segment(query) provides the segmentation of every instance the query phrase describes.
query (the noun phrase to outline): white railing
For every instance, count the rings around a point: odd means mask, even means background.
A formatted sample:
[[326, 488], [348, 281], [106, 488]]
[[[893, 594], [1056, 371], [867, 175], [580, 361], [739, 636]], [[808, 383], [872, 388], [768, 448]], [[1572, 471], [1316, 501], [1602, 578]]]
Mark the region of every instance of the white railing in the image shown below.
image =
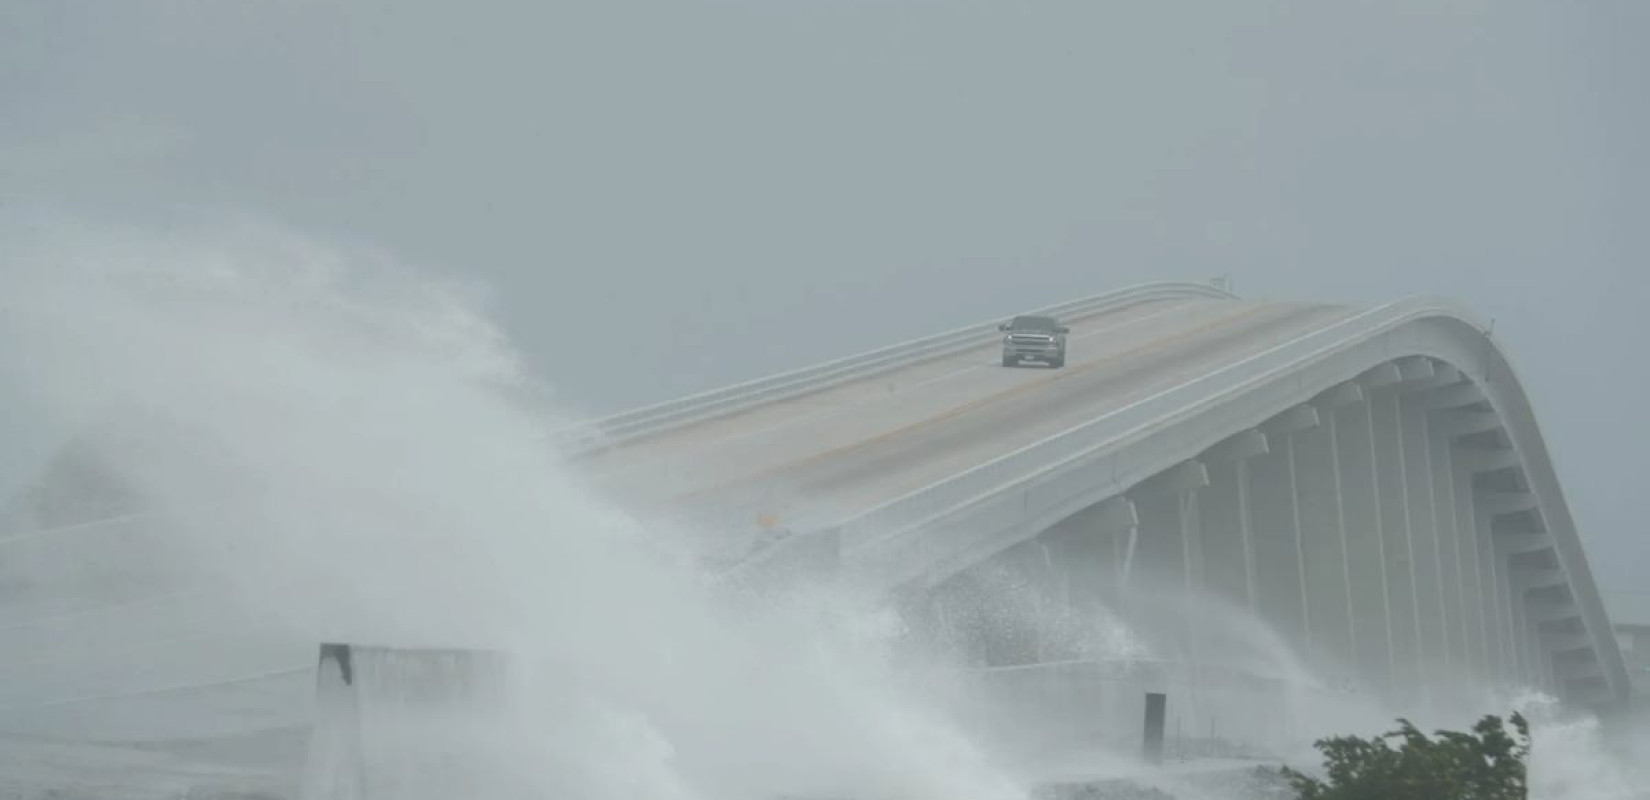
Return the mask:
[[[554, 432], [550, 438], [559, 449], [570, 454], [585, 453], [758, 406], [806, 394], [904, 366], [914, 361], [942, 357], [991, 343], [998, 335], [997, 325], [1008, 316], [804, 368], [608, 416]], [[1026, 312], [1056, 316], [1066, 320], [1078, 320], [1144, 302], [1198, 297], [1231, 298], [1232, 294], [1209, 284], [1186, 282], [1159, 282], [1136, 286]]]

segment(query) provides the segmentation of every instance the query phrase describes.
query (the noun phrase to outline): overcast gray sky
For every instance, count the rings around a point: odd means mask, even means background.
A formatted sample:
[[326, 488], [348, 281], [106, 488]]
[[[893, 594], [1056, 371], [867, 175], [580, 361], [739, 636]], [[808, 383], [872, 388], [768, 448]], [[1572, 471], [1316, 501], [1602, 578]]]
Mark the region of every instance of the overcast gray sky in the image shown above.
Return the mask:
[[[1529, 385], [1600, 579], [1619, 615], [1650, 619], [1650, 551], [1639, 507], [1650, 428], [1643, 424], [1646, 263], [1650, 250], [1650, 102], [1650, 5], [1636, 0], [1274, 0], [1183, 2], [912, 0], [720, 0], [243, 2], [10, 0], [0, 5], [0, 212], [45, 205], [76, 214], [160, 224], [210, 208], [265, 214], [317, 235], [368, 239], [424, 267], [478, 276], [496, 287], [499, 314], [570, 405], [589, 412], [645, 403], [1052, 301], [1146, 280], [1231, 274], [1242, 294], [1376, 303], [1412, 293], [1448, 294], [1490, 315]], [[617, 363], [569, 345], [595, 337], [624, 354]]]

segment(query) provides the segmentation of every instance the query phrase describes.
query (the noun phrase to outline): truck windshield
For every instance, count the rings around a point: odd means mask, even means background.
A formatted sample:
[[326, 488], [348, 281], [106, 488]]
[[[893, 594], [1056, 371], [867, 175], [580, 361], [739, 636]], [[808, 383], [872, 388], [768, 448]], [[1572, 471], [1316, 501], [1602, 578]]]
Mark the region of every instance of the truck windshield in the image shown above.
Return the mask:
[[1011, 330], [1042, 331], [1052, 331], [1058, 326], [1052, 318], [1023, 316], [1014, 318], [1009, 326]]

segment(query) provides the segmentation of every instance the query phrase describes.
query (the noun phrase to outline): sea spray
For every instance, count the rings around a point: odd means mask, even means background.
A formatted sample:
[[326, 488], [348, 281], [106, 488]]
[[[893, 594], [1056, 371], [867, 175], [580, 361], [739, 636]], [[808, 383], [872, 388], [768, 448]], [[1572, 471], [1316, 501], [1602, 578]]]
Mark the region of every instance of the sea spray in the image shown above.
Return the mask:
[[643, 524], [597, 497], [543, 442], [557, 421], [504, 338], [465, 290], [428, 279], [377, 254], [324, 245], [267, 225], [244, 223], [151, 235], [143, 230], [41, 224], [9, 242], [0, 293], [5, 329], [0, 371], [25, 417], [82, 443], [168, 524], [186, 573], [249, 608], [243, 631], [299, 644], [340, 641], [408, 647], [485, 647], [508, 652], [520, 666], [513, 705], [520, 738], [513, 765], [549, 797], [735, 798], [817, 793], [874, 797], [1015, 798], [1024, 793], [930, 703], [919, 676], [901, 677], [875, 636], [821, 620], [861, 619], [858, 598], [827, 598], [845, 610], [821, 613], [819, 593], [734, 616], [666, 544], [680, 532]]

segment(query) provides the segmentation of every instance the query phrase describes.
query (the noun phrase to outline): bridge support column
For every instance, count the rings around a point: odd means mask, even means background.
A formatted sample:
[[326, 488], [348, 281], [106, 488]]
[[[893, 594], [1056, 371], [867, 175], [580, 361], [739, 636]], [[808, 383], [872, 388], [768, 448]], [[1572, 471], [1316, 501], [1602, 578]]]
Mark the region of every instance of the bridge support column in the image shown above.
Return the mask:
[[1429, 397], [1425, 392], [1407, 392], [1400, 399], [1400, 426], [1406, 466], [1407, 521], [1411, 536], [1411, 558], [1419, 661], [1424, 675], [1431, 677], [1427, 685], [1470, 678], [1470, 673], [1452, 645], [1452, 636], [1460, 638], [1458, 612], [1443, 577], [1446, 567], [1446, 550], [1439, 528], [1437, 483], [1428, 415]]
[[1050, 598], [1075, 620], [1095, 620], [1099, 615], [1121, 611], [1125, 606], [1125, 590], [1138, 521], [1134, 506], [1126, 497], [1118, 496], [1088, 507], [1057, 524], [1039, 538], [1046, 552], [1051, 574]]
[[1117, 496], [1095, 506], [1092, 522], [1101, 541], [1109, 544], [1109, 558], [1107, 562], [1111, 568], [1109, 579], [1103, 583], [1111, 588], [1105, 594], [1105, 601], [1117, 610], [1121, 610], [1126, 602], [1131, 571], [1137, 550], [1140, 521], [1135, 504], [1125, 496]]
[[1526, 649], [1525, 658], [1534, 684], [1558, 696], [1562, 696], [1562, 688], [1555, 673], [1554, 661], [1541, 633], [1542, 626], [1529, 615], [1530, 597], [1527, 592], [1519, 591], [1518, 596], [1519, 613], [1524, 622], [1524, 640]]
[[1452, 443], [1452, 478], [1457, 506], [1455, 515], [1463, 570], [1471, 591], [1468, 596], [1468, 613], [1477, 620], [1482, 632], [1481, 660], [1486, 678], [1509, 683], [1515, 679], [1508, 642], [1509, 629], [1506, 623], [1493, 555], [1486, 553], [1487, 537], [1479, 526], [1479, 512], [1472, 471], [1466, 462], [1470, 451]]
[[[1196, 640], [1195, 615], [1191, 614], [1194, 593], [1201, 584], [1201, 563], [1197, 492], [1209, 484], [1208, 472], [1202, 463], [1192, 459], [1142, 482], [1127, 493], [1137, 509], [1139, 521], [1135, 553], [1130, 565], [1129, 583], [1132, 609], [1136, 606], [1132, 599], [1145, 590], [1173, 609], [1139, 609], [1161, 620], [1152, 627], [1160, 627], [1172, 619], [1183, 651], [1191, 655]], [[1160, 616], [1164, 610], [1172, 611], [1169, 617]]]
[[[1458, 494], [1466, 494], [1460, 514], [1462, 533], [1470, 536], [1479, 570], [1480, 602], [1488, 634], [1489, 652], [1486, 659], [1496, 667], [1495, 673], [1503, 683], [1524, 683], [1527, 679], [1527, 650], [1524, 646], [1511, 585], [1507, 582], [1507, 560], [1497, 552], [1493, 532], [1493, 520], [1497, 510], [1492, 500], [1494, 493], [1482, 477], [1479, 458], [1486, 450], [1504, 449], [1506, 445], [1501, 419], [1493, 412], [1484, 408], [1482, 394], [1469, 384], [1441, 389], [1439, 405], [1452, 408], [1434, 419], [1453, 441]], [[1448, 401], [1454, 396], [1461, 405]]]
[[[1517, 651], [1519, 674], [1523, 684], [1533, 688], [1550, 689], [1550, 664], [1544, 664], [1537, 641], [1538, 621], [1530, 618], [1528, 603], [1521, 589], [1508, 570], [1505, 579], [1509, 588], [1510, 616], [1514, 626], [1514, 640]], [[1498, 555], [1497, 561], [1507, 570], [1506, 559]]]
[[1408, 455], [1403, 427], [1402, 398], [1397, 386], [1398, 366], [1390, 364], [1376, 370], [1376, 374], [1391, 373], [1390, 382], [1383, 380], [1387, 387], [1370, 391], [1368, 425], [1373, 452], [1372, 468], [1376, 497], [1378, 544], [1377, 551], [1381, 559], [1383, 583], [1382, 590], [1388, 615], [1382, 631], [1388, 640], [1389, 670], [1388, 680], [1395, 697], [1413, 700], [1419, 698], [1428, 678], [1422, 668], [1419, 637], [1420, 622], [1414, 573], [1415, 556], [1409, 510]]
[[1266, 436], [1257, 430], [1249, 430], [1229, 438], [1206, 451], [1200, 458], [1208, 472], [1210, 485], [1196, 493], [1199, 510], [1203, 587], [1216, 596], [1253, 611], [1257, 609], [1256, 553], [1252, 522], [1252, 479], [1248, 462], [1255, 457], [1267, 454], [1269, 445]]
[[[1566, 624], [1574, 624], [1574, 619], [1549, 617], [1544, 619], [1529, 612], [1532, 604], [1545, 603], [1550, 607], [1574, 609], [1574, 605], [1567, 596], [1557, 601], [1551, 600], [1554, 590], [1563, 591], [1568, 582], [1564, 572], [1556, 567], [1526, 567], [1511, 569], [1510, 579], [1524, 636], [1525, 657], [1531, 684], [1562, 697], [1562, 692], [1547, 636], [1543, 635], [1544, 625], [1548, 630], [1561, 631]], [[1514, 555], [1505, 539], [1498, 541], [1503, 557], [1511, 564]]]
[[1486, 482], [1504, 491], [1486, 492], [1485, 501], [1493, 514], [1490, 527], [1498, 561], [1509, 570], [1514, 624], [1519, 625], [1526, 678], [1542, 686], [1553, 686], [1553, 665], [1539, 621], [1531, 622], [1527, 610], [1532, 602], [1569, 601], [1567, 577], [1560, 566], [1535, 496], [1517, 487], [1523, 486], [1521, 472], [1516, 468], [1517, 460], [1505, 451], [1490, 451], [1484, 458]]
[[1481, 493], [1473, 489], [1472, 508], [1473, 534], [1478, 547], [1478, 558], [1482, 564], [1483, 583], [1487, 591], [1483, 592], [1483, 602], [1493, 635], [1491, 656], [1497, 661], [1498, 675], [1504, 683], [1515, 683], [1525, 680], [1518, 656], [1518, 644], [1516, 640], [1516, 626], [1511, 618], [1512, 605], [1508, 595], [1510, 588], [1506, 582], [1506, 570], [1495, 550], [1495, 539], [1490, 528], [1490, 513]]
[[1490, 672], [1485, 656], [1483, 619], [1474, 610], [1469, 598], [1475, 602], [1479, 592], [1476, 569], [1467, 561], [1457, 513], [1456, 481], [1450, 440], [1435, 429], [1432, 414], [1424, 414], [1421, 419], [1426, 428], [1433, 489], [1432, 511], [1440, 554], [1439, 562], [1441, 605], [1445, 618], [1446, 648], [1461, 677], [1473, 683], [1489, 680]]
[[1347, 577], [1349, 566], [1345, 551], [1345, 511], [1343, 501], [1339, 432], [1335, 421], [1336, 409], [1363, 400], [1358, 384], [1344, 383], [1314, 399], [1314, 411], [1323, 423], [1317, 427], [1301, 430], [1292, 435], [1293, 473], [1299, 522], [1299, 541], [1304, 562], [1305, 607], [1309, 621], [1312, 646], [1310, 658], [1318, 673], [1341, 685], [1352, 680], [1358, 649], [1352, 618], [1352, 598]]
[[1424, 395], [1426, 408], [1419, 421], [1425, 430], [1432, 481], [1432, 520], [1439, 551], [1439, 580], [1446, 657], [1461, 677], [1474, 684], [1494, 679], [1496, 663], [1490, 659], [1489, 632], [1480, 599], [1484, 590], [1471, 526], [1464, 524], [1464, 511], [1470, 511], [1470, 472], [1459, 469], [1457, 463], [1467, 456], [1456, 452], [1448, 425], [1440, 423], [1439, 414], [1483, 402], [1484, 398], [1474, 383], [1462, 380], [1459, 371], [1439, 364], [1436, 369], [1450, 374]]
[[1299, 653], [1308, 654], [1313, 650], [1312, 620], [1307, 591], [1305, 548], [1303, 540], [1296, 464], [1297, 434], [1318, 427], [1319, 417], [1315, 407], [1303, 404], [1273, 418], [1262, 427], [1268, 442], [1267, 452], [1247, 459], [1256, 582], [1256, 607], [1262, 619], [1269, 620]]
[[[1391, 643], [1391, 623], [1381, 490], [1375, 432], [1374, 397], [1335, 411], [1333, 428], [1337, 438], [1348, 566], [1345, 570], [1356, 646], [1354, 662], [1364, 683], [1374, 691], [1389, 693], [1394, 687], [1395, 664]], [[1366, 398], [1374, 392], [1366, 387]]]

